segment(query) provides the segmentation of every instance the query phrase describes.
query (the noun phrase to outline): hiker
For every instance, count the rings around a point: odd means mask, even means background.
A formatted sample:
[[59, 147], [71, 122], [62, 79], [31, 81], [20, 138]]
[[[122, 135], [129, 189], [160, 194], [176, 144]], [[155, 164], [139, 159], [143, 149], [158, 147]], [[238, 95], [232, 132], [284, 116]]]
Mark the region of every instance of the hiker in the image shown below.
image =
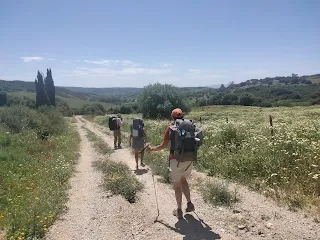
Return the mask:
[[109, 128], [112, 132], [113, 130], [114, 140], [114, 149], [121, 148], [121, 129], [122, 119], [120, 115], [118, 113], [117, 117], [110, 117], [109, 120]]
[[182, 205], [182, 193], [185, 195], [187, 202], [186, 212], [191, 212], [195, 210], [194, 204], [191, 201], [189, 185], [186, 179], [190, 176], [193, 165], [193, 161], [195, 161], [197, 156], [197, 148], [201, 145], [203, 136], [201, 131], [195, 125], [191, 120], [184, 119], [184, 115], [181, 109], [177, 108], [172, 111], [171, 116], [174, 122], [173, 124], [168, 126], [164, 134], [163, 140], [160, 145], [155, 147], [149, 146], [148, 151], [159, 151], [165, 149], [170, 141], [170, 152], [169, 156], [170, 174], [171, 181], [172, 181], [174, 186], [177, 205], [177, 209], [172, 212], [179, 219], [183, 218]]
[[147, 141], [147, 136], [144, 127], [144, 121], [141, 119], [133, 119], [133, 121], [131, 127], [131, 131], [130, 138], [129, 142], [131, 147], [133, 148], [135, 155], [136, 164], [136, 168], [138, 171], [139, 154], [140, 152], [140, 164], [143, 168], [145, 166], [143, 162], [144, 154], [144, 146]]

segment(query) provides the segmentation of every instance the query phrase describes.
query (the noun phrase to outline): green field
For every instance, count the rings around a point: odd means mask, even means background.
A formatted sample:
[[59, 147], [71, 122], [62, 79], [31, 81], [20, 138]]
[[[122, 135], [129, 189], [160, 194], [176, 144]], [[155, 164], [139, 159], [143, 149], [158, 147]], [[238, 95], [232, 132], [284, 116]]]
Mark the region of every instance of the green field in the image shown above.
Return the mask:
[[320, 83], [320, 74], [316, 74], [318, 75], [315, 75], [308, 77], [308, 81], [309, 79], [312, 83], [317, 84], [315, 83]]
[[[111, 107], [115, 105], [113, 105], [108, 103], [93, 101], [86, 100], [73, 97], [69, 97], [71, 98], [57, 96], [57, 98], [62, 100], [68, 104], [71, 108], [80, 108], [85, 105], [88, 104], [100, 104], [106, 108], [110, 108]], [[26, 97], [32, 99], [36, 99], [36, 94], [32, 92], [20, 91], [18, 92], [8, 92], [8, 96], [18, 97], [21, 98]]]
[[[301, 208], [308, 203], [312, 203], [320, 209], [320, 203], [319, 199], [320, 193], [320, 107], [286, 107], [270, 108], [227, 106], [210, 106], [195, 109], [185, 117], [196, 120], [203, 129], [205, 137], [203, 145], [199, 151], [198, 169], [205, 172], [209, 175], [220, 177], [245, 184], [274, 198], [287, 203], [292, 208]], [[145, 125], [149, 140], [152, 144], [161, 144], [164, 132], [170, 121], [146, 120]], [[139, 115], [123, 115], [124, 121], [124, 130], [127, 131], [132, 118]], [[156, 159], [167, 159], [168, 152], [164, 151]], [[273, 137], [271, 133], [269, 119], [270, 114], [273, 119]], [[102, 123], [105, 117], [97, 117], [96, 121]], [[201, 116], [202, 122], [198, 122]]]

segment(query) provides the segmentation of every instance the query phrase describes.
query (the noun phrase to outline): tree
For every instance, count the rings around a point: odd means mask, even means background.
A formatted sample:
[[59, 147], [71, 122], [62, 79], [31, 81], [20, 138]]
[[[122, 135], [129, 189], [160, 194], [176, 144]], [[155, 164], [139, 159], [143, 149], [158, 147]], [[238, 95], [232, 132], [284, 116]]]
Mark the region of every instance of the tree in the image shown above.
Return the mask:
[[43, 74], [38, 71], [37, 78], [35, 79], [36, 89], [36, 108], [43, 105], [50, 105], [50, 101], [45, 88], [43, 78]]
[[221, 84], [220, 88], [218, 90], [222, 92], [226, 90], [225, 86], [223, 85], [225, 84]]
[[7, 104], [7, 99], [8, 101], [7, 97], [7, 93], [3, 91], [0, 91], [0, 106], [3, 106]]
[[238, 103], [238, 97], [237, 95], [230, 93], [232, 94], [226, 94], [222, 97], [221, 104], [224, 105], [237, 105]]
[[172, 109], [179, 107], [184, 111], [188, 111], [185, 103], [177, 88], [171, 85], [165, 84], [155, 83], [157, 84], [151, 84], [145, 87], [139, 97], [139, 105], [144, 118], [167, 118], [170, 116]]
[[47, 69], [47, 75], [45, 79], [45, 89], [48, 95], [50, 102], [50, 103], [52, 106], [56, 106], [55, 93], [55, 89], [54, 82], [52, 77], [52, 73], [51, 69]]
[[254, 95], [249, 93], [245, 93], [241, 95], [239, 100], [239, 104], [245, 106], [252, 106], [254, 104], [255, 100]]

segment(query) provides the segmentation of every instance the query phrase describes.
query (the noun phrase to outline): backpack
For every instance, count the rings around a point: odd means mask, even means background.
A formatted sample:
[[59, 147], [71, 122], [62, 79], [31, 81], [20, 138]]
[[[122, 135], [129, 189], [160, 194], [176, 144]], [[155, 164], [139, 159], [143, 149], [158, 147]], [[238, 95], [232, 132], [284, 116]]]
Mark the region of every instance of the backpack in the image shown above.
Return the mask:
[[144, 134], [144, 121], [141, 119], [133, 119], [133, 125], [132, 123], [131, 133], [133, 138], [142, 138]]
[[117, 118], [113, 116], [114, 117], [109, 117], [108, 123], [109, 129], [113, 131], [114, 130], [118, 129], [119, 128], [117, 122]]
[[198, 128], [192, 120], [184, 119], [176, 119], [174, 123], [170, 128], [170, 154], [174, 154], [175, 158], [178, 162], [191, 161], [197, 161], [197, 151], [202, 144], [203, 138], [202, 130]]

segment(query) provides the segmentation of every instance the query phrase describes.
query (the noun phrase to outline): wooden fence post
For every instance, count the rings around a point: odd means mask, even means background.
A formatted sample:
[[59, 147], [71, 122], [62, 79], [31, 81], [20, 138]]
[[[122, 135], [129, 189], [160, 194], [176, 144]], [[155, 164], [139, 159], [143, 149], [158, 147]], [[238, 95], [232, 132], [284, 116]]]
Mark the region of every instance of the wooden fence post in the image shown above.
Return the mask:
[[269, 115], [270, 128], [271, 132], [272, 139], [273, 139], [274, 133], [273, 124], [273, 120], [271, 115]]

